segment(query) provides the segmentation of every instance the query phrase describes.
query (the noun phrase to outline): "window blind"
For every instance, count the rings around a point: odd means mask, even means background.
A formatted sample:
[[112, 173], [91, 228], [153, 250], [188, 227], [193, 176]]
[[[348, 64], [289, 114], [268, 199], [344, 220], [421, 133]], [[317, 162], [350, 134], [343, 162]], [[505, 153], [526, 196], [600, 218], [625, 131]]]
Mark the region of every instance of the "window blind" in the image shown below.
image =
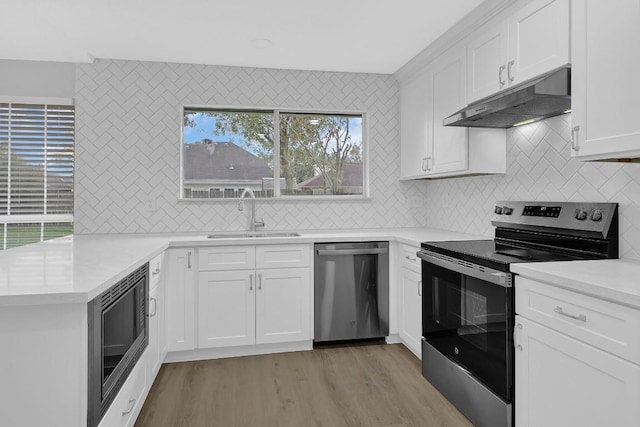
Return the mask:
[[75, 113], [73, 105], [0, 103], [0, 224], [2, 224], [2, 249], [72, 233], [73, 211], [74, 146]]

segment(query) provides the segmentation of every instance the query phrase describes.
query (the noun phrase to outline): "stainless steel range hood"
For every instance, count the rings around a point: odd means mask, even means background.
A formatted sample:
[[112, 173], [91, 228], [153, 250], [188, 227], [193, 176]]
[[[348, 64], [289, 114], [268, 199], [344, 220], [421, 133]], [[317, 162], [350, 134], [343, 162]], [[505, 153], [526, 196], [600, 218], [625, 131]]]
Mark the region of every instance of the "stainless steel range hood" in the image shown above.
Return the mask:
[[557, 71], [494, 96], [477, 102], [466, 107], [443, 120], [443, 125], [448, 126], [498, 128], [506, 128], [562, 114], [571, 109], [571, 87], [570, 68], [564, 68]]

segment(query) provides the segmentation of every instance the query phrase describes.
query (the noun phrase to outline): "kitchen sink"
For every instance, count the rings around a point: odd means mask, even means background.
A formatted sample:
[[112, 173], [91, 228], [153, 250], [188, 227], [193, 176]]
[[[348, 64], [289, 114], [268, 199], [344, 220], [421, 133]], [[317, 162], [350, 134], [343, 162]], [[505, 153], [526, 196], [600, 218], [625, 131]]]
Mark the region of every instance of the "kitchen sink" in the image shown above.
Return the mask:
[[272, 232], [266, 231], [264, 232], [225, 232], [209, 234], [206, 238], [213, 239], [238, 238], [259, 238], [282, 237], [293, 237], [300, 236], [300, 234], [295, 232]]

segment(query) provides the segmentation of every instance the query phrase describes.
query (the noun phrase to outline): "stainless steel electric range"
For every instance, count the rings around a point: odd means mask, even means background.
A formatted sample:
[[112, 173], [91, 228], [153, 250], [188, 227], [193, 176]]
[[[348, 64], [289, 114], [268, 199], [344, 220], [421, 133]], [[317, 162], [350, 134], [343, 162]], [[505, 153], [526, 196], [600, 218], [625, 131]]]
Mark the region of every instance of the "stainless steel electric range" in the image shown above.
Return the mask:
[[514, 308], [514, 274], [509, 271], [512, 263], [618, 258], [618, 206], [614, 203], [526, 202], [498, 202], [494, 212], [495, 239], [491, 240], [424, 242], [418, 255], [422, 261], [423, 301], [422, 338], [422, 374], [477, 426], [500, 427], [513, 425], [514, 403], [514, 351], [513, 344]]

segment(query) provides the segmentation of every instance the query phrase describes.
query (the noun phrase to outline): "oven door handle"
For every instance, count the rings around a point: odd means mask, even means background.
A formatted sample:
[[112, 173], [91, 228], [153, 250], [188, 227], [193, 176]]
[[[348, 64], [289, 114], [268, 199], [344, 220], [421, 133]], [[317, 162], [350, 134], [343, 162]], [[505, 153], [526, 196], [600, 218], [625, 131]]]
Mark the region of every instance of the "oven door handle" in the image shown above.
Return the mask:
[[417, 253], [417, 256], [424, 261], [453, 271], [465, 275], [469, 276], [498, 285], [507, 288], [512, 287], [512, 277], [511, 273], [504, 272], [475, 264], [467, 262], [460, 263], [454, 258], [423, 249]]

